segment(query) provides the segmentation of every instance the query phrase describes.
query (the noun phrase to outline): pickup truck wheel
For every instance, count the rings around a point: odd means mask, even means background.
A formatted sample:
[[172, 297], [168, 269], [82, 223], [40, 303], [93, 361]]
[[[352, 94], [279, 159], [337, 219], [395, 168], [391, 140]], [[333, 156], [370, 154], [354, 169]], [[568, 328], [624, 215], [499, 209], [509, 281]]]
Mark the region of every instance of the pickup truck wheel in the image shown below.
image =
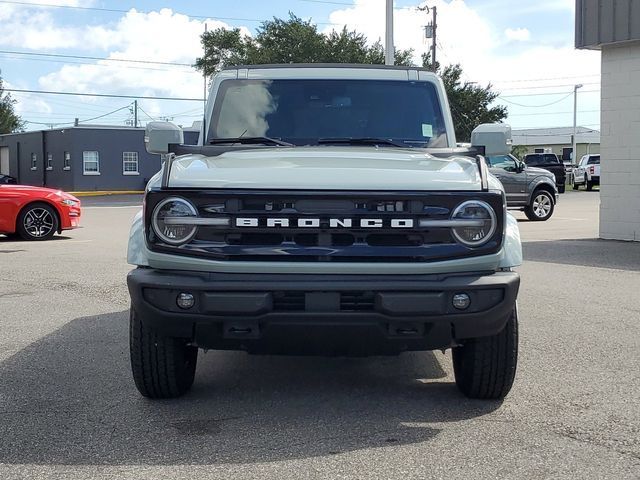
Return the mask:
[[564, 194], [566, 189], [566, 187], [564, 184], [558, 187], [558, 191], [560, 194]]
[[515, 307], [507, 323], [502, 331], [496, 335], [467, 340], [463, 346], [453, 348], [453, 363], [456, 383], [461, 392], [469, 398], [482, 399], [502, 399], [509, 393], [514, 381], [517, 363], [518, 343], [518, 324], [517, 307]]
[[576, 183], [575, 178], [574, 178], [572, 182], [572, 189], [574, 190], [578, 190], [579, 188], [579, 184]]
[[592, 191], [593, 187], [593, 182], [591, 182], [589, 181], [587, 176], [585, 174], [585, 182], [586, 190], [588, 191]]
[[542, 189], [534, 191], [531, 202], [525, 209], [525, 213], [529, 220], [536, 221], [546, 221], [552, 216], [554, 209], [554, 202], [552, 196], [548, 191]]
[[187, 392], [193, 384], [197, 360], [198, 349], [188, 345], [185, 339], [164, 336], [157, 333], [154, 329], [143, 323], [132, 307], [130, 311], [130, 354], [132, 371], [136, 387], [143, 396], [151, 398], [176, 398]]

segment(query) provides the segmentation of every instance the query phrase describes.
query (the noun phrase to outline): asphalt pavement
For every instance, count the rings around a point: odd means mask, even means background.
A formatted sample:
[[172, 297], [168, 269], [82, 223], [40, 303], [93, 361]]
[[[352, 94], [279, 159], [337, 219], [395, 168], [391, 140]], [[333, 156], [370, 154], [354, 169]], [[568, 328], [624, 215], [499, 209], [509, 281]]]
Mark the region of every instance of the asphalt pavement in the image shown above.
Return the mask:
[[530, 222], [518, 211], [526, 261], [521, 268], [519, 368], [514, 388], [504, 402], [471, 401], [454, 388], [450, 353], [409, 353], [398, 357], [336, 358], [253, 356], [236, 352], [201, 352], [194, 389], [180, 400], [150, 401], [139, 396], [131, 378], [128, 355], [128, 296], [124, 280], [129, 267], [125, 258], [129, 222], [140, 207], [140, 196], [84, 199], [83, 227], [47, 242], [12, 241], [0, 236], [0, 331], [0, 479], [212, 479], [324, 479], [526, 478], [640, 479], [640, 244], [597, 240], [599, 193], [579, 191], [562, 195], [554, 217], [545, 223]]

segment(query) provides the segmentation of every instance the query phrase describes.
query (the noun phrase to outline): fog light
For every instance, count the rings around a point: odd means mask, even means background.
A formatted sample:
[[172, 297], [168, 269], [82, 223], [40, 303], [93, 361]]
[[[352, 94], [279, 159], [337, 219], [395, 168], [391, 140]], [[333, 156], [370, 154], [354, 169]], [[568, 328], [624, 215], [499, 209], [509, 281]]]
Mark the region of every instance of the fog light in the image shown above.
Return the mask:
[[460, 294], [455, 294], [453, 297], [452, 303], [455, 308], [460, 310], [464, 310], [468, 308], [470, 306], [471, 300], [468, 294], [464, 293], [458, 293]]
[[189, 293], [180, 293], [177, 297], [177, 298], [176, 302], [179, 307], [183, 309], [189, 309], [193, 307], [195, 303], [195, 299], [193, 295]]

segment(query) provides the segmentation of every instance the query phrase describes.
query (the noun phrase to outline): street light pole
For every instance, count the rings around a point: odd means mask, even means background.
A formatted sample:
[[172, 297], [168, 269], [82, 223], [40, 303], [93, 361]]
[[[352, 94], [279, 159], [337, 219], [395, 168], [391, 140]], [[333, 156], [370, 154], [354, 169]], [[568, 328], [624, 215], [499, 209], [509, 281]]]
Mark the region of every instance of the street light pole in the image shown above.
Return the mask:
[[577, 131], [577, 90], [583, 86], [582, 84], [575, 84], [574, 87], [574, 99], [573, 120], [573, 124], [572, 147], [572, 164], [576, 165], [577, 161], [576, 141]]
[[385, 42], [385, 65], [394, 65], [395, 61], [394, 37], [393, 30], [393, 0], [386, 0], [386, 19]]

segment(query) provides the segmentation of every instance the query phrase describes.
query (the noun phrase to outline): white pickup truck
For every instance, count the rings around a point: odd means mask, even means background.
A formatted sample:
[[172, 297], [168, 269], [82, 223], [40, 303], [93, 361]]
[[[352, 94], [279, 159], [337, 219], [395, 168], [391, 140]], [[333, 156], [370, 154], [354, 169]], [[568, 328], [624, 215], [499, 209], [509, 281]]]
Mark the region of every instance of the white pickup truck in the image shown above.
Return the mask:
[[600, 154], [587, 154], [582, 157], [579, 162], [574, 168], [573, 173], [573, 190], [578, 190], [580, 185], [584, 185], [588, 191], [591, 191], [594, 185], [600, 185]]

